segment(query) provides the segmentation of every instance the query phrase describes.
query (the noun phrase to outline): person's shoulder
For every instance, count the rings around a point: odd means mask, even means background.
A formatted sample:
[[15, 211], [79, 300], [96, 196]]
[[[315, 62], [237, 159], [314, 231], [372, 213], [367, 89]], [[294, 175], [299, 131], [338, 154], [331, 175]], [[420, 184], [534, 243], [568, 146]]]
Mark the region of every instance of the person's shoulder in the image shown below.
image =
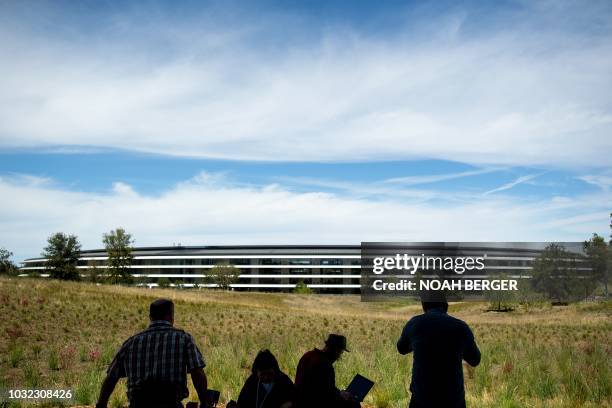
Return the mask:
[[136, 340], [142, 337], [147, 335], [149, 333], [149, 329], [145, 327], [145, 329], [135, 333], [127, 339], [124, 342], [122, 346], [123, 347], [127, 346]]
[[310, 350], [305, 352], [302, 357], [303, 358], [312, 358], [316, 356], [317, 356], [319, 350], [315, 348], [315, 349]]
[[245, 388], [251, 387], [257, 385], [258, 381], [258, 378], [256, 374], [251, 373], [247, 378], [244, 385]]
[[296, 386], [289, 376], [285, 374], [282, 370], [279, 374], [277, 381], [279, 386], [279, 390], [284, 393], [292, 395], [295, 391], [296, 390]]
[[188, 332], [181, 328], [173, 326], [167, 326], [162, 328], [163, 331], [167, 331], [174, 334], [190, 339], [193, 339], [193, 336]]
[[280, 384], [289, 386], [293, 386], [294, 384], [293, 382], [288, 375], [281, 371], [280, 371], [278, 376], [278, 380]]
[[456, 317], [449, 315], [447, 315], [449, 321], [459, 328], [466, 331], [471, 331], [471, 330], [468, 324], [464, 321]]
[[[195, 340], [193, 336], [188, 332], [181, 328], [173, 326], [168, 326], [161, 328], [161, 332], [170, 333], [177, 336], [182, 339], [186, 342], [191, 342], [195, 344]], [[146, 330], [141, 333], [146, 334], [147, 334], [147, 330]], [[159, 333], [160, 329], [155, 330]]]
[[189, 338], [193, 339], [193, 336], [188, 332], [183, 329], [174, 327], [173, 326], [171, 330], [184, 336]]
[[131, 346], [130, 345], [134, 340], [140, 333], [136, 333], [125, 340], [122, 344], [119, 349], [120, 353], [123, 350], [127, 349]]
[[133, 334], [133, 335], [127, 338], [122, 344], [119, 350], [120, 354], [122, 352], [130, 352], [131, 348], [135, 341], [137, 342], [140, 338], [141, 339], [148, 334], [147, 329], [145, 329]]
[[407, 325], [408, 326], [412, 326], [427, 318], [426, 314], [424, 312], [423, 314], [419, 314], [412, 317], [408, 320]]
[[187, 343], [191, 343], [195, 345], [196, 343], [196, 341], [193, 335], [190, 333], [182, 329], [178, 328], [173, 328], [176, 334], [184, 338]]
[[301, 357], [300, 362], [304, 364], [309, 366], [313, 366], [321, 364], [324, 361], [323, 356], [323, 352], [320, 350], [316, 348], [313, 349], [308, 351], [304, 353], [305, 354]]
[[449, 314], [446, 314], [447, 318], [452, 321], [459, 325], [466, 326], [467, 326], [467, 323], [464, 321], [456, 317]]
[[423, 319], [427, 317], [427, 315], [426, 313], [422, 313], [417, 315], [416, 315], [412, 317], [409, 321], [418, 321]]

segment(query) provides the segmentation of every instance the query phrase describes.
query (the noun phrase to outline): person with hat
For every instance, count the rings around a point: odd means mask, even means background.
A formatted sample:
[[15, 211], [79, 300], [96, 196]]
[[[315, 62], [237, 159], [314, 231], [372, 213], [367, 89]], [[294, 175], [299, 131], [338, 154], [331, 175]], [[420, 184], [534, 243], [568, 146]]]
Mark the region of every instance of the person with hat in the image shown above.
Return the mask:
[[325, 347], [321, 350], [316, 348], [305, 353], [299, 361], [296, 372], [295, 384], [297, 389], [297, 408], [357, 408], [361, 406], [348, 391], [340, 391], [336, 386], [334, 364], [347, 349], [347, 340], [345, 336], [338, 334], [330, 334], [325, 342]]

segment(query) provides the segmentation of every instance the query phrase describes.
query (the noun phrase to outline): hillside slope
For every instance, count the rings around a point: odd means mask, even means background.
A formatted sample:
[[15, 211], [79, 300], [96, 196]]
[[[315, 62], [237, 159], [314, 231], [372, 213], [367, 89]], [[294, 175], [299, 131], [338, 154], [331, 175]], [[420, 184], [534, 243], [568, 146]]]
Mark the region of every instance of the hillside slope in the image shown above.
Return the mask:
[[[399, 356], [395, 350], [395, 343], [406, 320], [421, 311], [419, 305], [412, 303], [362, 303], [358, 296], [304, 295], [146, 289], [20, 278], [0, 278], [0, 330], [3, 334], [0, 346], [0, 388], [69, 388], [74, 391], [76, 405], [92, 405], [95, 401], [105, 368], [119, 346], [127, 337], [147, 326], [148, 304], [157, 297], [172, 298], [176, 304], [176, 325], [193, 334], [207, 362], [207, 372], [211, 387], [221, 390], [223, 400], [236, 397], [257, 351], [267, 347], [277, 356], [283, 370], [293, 378], [298, 359], [306, 351], [320, 345], [329, 332], [338, 332], [348, 336], [350, 350], [336, 365], [337, 382], [340, 387], [346, 386], [354, 374], [359, 372], [378, 382], [366, 403], [378, 407], [406, 407], [411, 359]], [[552, 308], [548, 306], [519, 307], [516, 312], [499, 314], [485, 312], [486, 305], [475, 303], [451, 304], [451, 313], [467, 321], [472, 327], [483, 353], [483, 363], [475, 369], [465, 369], [467, 404], [472, 407], [529, 406], [565, 407], [591, 407], [612, 406], [612, 364], [609, 357], [612, 350], [612, 308], [609, 303], [576, 305]], [[122, 381], [112, 398], [112, 407], [127, 405]]]

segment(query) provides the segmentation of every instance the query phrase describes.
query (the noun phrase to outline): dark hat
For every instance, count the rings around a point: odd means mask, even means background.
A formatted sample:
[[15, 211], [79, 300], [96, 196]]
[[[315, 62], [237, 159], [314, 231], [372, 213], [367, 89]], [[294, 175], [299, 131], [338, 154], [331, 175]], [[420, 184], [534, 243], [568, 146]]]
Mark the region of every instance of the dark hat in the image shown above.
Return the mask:
[[327, 346], [336, 348], [341, 349], [347, 352], [350, 352], [347, 348], [347, 340], [345, 336], [337, 334], [330, 334], [325, 342]]

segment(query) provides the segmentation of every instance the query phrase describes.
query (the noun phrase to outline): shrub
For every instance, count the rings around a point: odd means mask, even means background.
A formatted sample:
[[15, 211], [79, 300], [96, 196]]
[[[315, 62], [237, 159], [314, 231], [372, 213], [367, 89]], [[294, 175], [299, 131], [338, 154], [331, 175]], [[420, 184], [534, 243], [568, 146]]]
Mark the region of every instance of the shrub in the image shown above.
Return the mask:
[[57, 351], [55, 348], [52, 348], [49, 353], [48, 361], [48, 365], [50, 370], [59, 370], [60, 366], [59, 363], [59, 359]]
[[24, 352], [22, 347], [18, 345], [17, 345], [13, 347], [12, 347], [9, 352], [9, 360], [11, 367], [16, 368], [24, 358]]
[[162, 288], [166, 288], [170, 286], [170, 282], [169, 278], [165, 277], [161, 277], [163, 278], [159, 278], [157, 282], [158, 286]]
[[313, 292], [313, 290], [309, 287], [302, 281], [299, 281], [296, 285], [293, 291], [294, 293], [299, 294], [312, 294]]

